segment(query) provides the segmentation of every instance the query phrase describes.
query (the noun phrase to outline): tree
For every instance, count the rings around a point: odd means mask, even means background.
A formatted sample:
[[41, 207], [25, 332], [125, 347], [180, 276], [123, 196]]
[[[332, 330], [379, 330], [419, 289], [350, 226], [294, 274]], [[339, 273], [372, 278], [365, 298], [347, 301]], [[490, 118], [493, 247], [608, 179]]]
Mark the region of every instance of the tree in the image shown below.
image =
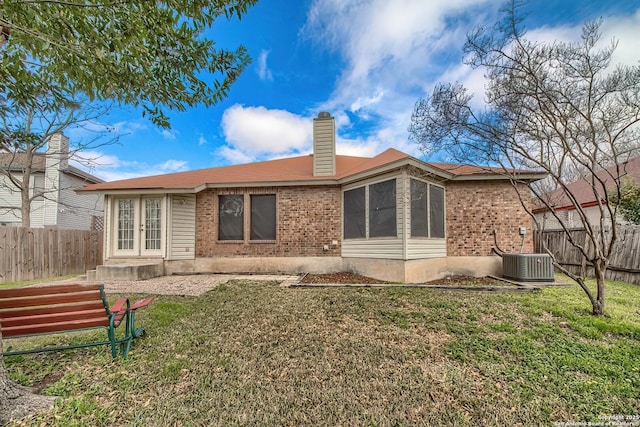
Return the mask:
[[213, 40], [203, 37], [203, 31], [211, 27], [218, 18], [240, 17], [258, 0], [168, 0], [157, 2], [142, 0], [120, 1], [108, 0], [66, 1], [30, 0], [0, 0], [0, 97], [23, 103], [33, 103], [44, 87], [55, 100], [67, 100], [69, 93], [84, 93], [91, 101], [107, 99], [142, 108], [154, 123], [168, 128], [169, 122], [164, 109], [182, 110], [195, 105], [213, 106], [226, 96], [231, 85], [250, 61], [245, 48], [241, 45], [234, 50], [217, 49]]
[[[97, 121], [108, 112], [109, 106], [104, 104], [92, 105], [80, 95], [63, 103], [53, 101], [51, 97], [42, 95], [35, 101], [22, 106], [18, 103], [8, 102], [0, 106], [0, 176], [5, 176], [0, 182], [0, 188], [6, 194], [20, 194], [20, 205], [19, 216], [14, 205], [0, 206], [1, 212], [10, 212], [21, 219], [21, 225], [27, 228], [31, 226], [30, 222], [33, 200], [42, 200], [54, 197], [55, 203], [62, 203], [53, 193], [66, 189], [58, 187], [59, 183], [34, 182], [37, 165], [36, 158], [44, 155], [43, 150], [47, 148], [47, 168], [57, 168], [71, 159], [81, 157], [81, 152], [90, 150], [116, 142], [118, 138], [109, 136], [110, 128]], [[77, 141], [70, 150], [68, 146], [53, 148], [52, 142], [60, 137], [53, 137], [70, 128], [83, 128], [90, 137], [83, 141]], [[84, 158], [82, 163], [89, 164], [93, 159]], [[64, 205], [63, 207], [76, 210], [77, 206]], [[41, 177], [46, 179], [46, 174]]]
[[[120, 1], [114, 0], [60, 1], [38, 0], [0, 0], [0, 102], [4, 121], [9, 110], [8, 101], [24, 112], [37, 109], [42, 96], [47, 97], [49, 112], [65, 106], [78, 94], [84, 94], [91, 101], [110, 101], [142, 108], [143, 112], [158, 126], [169, 127], [169, 120], [164, 111], [168, 109], [181, 111], [196, 105], [213, 106], [226, 96], [232, 84], [250, 61], [246, 49], [241, 45], [234, 50], [216, 49], [214, 41], [202, 35], [219, 18], [241, 17], [258, 0], [166, 0], [159, 2], [140, 0]], [[0, 359], [0, 425], [12, 417], [21, 417], [31, 411], [49, 406], [51, 400], [31, 393], [9, 380], [4, 363]], [[25, 129], [4, 132], [3, 142], [33, 142], [37, 138]]]
[[[0, 357], [0, 425], [6, 425], [9, 420], [22, 418], [32, 413], [43, 409], [52, 407], [55, 399], [54, 397], [34, 394], [27, 388], [16, 384], [8, 378], [3, 359]], [[2, 353], [3, 347], [1, 337], [1, 329], [0, 331], [0, 354]]]
[[[539, 187], [533, 184], [528, 185], [528, 191], [560, 221], [569, 240], [593, 268], [596, 279], [596, 290], [591, 290], [584, 278], [555, 263], [556, 267], [578, 283], [590, 300], [593, 314], [605, 314], [605, 275], [617, 238], [615, 221], [609, 234], [605, 233], [605, 221], [616, 216], [617, 206], [609, 201], [611, 193], [620, 196], [621, 171], [619, 166], [632, 155], [637, 146], [640, 117], [640, 66], [612, 66], [611, 59], [616, 46], [615, 40], [598, 50], [600, 21], [583, 24], [581, 42], [536, 42], [526, 38], [516, 2], [512, 1], [503, 9], [504, 17], [491, 29], [479, 28], [468, 35], [464, 48], [466, 62], [473, 68], [484, 68], [486, 79], [485, 107], [475, 109], [471, 104], [472, 95], [459, 83], [437, 84], [430, 96], [417, 102], [412, 117], [410, 136], [427, 154], [444, 153], [455, 161], [485, 165], [497, 165], [516, 184], [527, 184], [519, 179], [517, 169], [533, 169], [545, 171], [552, 187], [560, 189], [563, 198], [573, 205], [588, 235], [586, 246], [573, 240], [567, 227]], [[600, 227], [595, 227], [590, 223], [577, 197], [568, 186], [577, 174], [587, 181], [601, 214]], [[530, 215], [535, 218], [528, 207], [531, 194], [527, 192], [519, 195]], [[568, 180], [566, 171], [572, 171]]]
[[620, 197], [616, 194], [611, 195], [611, 201], [618, 206], [620, 213], [625, 221], [635, 225], [640, 225], [640, 185], [631, 179], [624, 179], [620, 191]]

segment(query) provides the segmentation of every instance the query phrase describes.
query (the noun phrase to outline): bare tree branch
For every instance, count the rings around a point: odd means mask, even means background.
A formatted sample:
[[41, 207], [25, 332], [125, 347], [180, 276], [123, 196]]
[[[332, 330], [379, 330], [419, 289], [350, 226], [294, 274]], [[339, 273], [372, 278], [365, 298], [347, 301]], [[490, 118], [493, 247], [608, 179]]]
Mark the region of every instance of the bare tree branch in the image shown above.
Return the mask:
[[[621, 179], [624, 173], [620, 166], [631, 157], [640, 153], [640, 66], [611, 66], [612, 55], [618, 45], [615, 40], [603, 48], [595, 49], [600, 39], [601, 20], [583, 25], [581, 42], [536, 43], [526, 38], [518, 3], [512, 0], [504, 10], [504, 18], [490, 30], [480, 28], [468, 35], [464, 49], [467, 64], [484, 70], [487, 80], [485, 109], [473, 109], [470, 105], [471, 96], [463, 86], [457, 83], [436, 85], [431, 96], [416, 103], [410, 128], [410, 139], [421, 147], [426, 155], [446, 153], [450, 159], [464, 163], [501, 166], [506, 174], [518, 168], [542, 170], [549, 175], [544, 183], [530, 185], [527, 194], [519, 194], [522, 202], [527, 202], [533, 193], [538, 210], [546, 211], [567, 235], [568, 240], [594, 268], [597, 282], [595, 291], [590, 289], [583, 278], [556, 264], [582, 287], [591, 303], [593, 314], [604, 314], [604, 275], [616, 247], [617, 234], [616, 219], [618, 208], [610, 199], [620, 194]], [[558, 208], [571, 210], [587, 234], [586, 244], [578, 243], [571, 235], [572, 224], [563, 218]], [[590, 222], [585, 206], [585, 194], [574, 192], [574, 181], [581, 181], [599, 215], [597, 223]]]

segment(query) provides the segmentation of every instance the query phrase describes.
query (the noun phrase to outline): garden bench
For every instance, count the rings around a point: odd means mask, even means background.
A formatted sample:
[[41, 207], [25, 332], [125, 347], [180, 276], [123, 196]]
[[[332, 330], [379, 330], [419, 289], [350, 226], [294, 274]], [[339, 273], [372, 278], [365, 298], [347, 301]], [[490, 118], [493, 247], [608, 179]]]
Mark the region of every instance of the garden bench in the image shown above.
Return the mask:
[[[154, 298], [150, 297], [141, 300], [132, 305], [127, 298], [120, 298], [110, 307], [106, 300], [103, 285], [90, 285], [70, 284], [61, 285], [0, 289], [0, 327], [3, 339], [27, 337], [40, 335], [100, 328], [106, 329], [107, 340], [52, 347], [43, 347], [25, 350], [14, 350], [9, 346], [4, 352], [5, 356], [94, 346], [110, 344], [112, 357], [116, 359], [118, 346], [123, 357], [127, 359], [132, 340], [144, 334], [144, 329], [135, 325], [135, 310], [149, 305]], [[117, 337], [116, 330], [124, 322], [124, 332]]]

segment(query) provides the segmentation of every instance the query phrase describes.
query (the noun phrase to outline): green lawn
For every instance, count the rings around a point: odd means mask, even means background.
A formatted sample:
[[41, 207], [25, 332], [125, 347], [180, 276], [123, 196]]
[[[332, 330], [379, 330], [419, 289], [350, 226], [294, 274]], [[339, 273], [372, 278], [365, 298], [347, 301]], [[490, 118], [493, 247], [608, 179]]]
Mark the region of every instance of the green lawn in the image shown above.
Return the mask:
[[25, 385], [48, 384], [42, 393], [62, 396], [52, 412], [19, 422], [14, 425], [137, 425], [141, 426], [274, 425], [350, 425], [361, 426], [442, 425], [549, 425], [555, 422], [603, 421], [605, 416], [636, 416], [640, 414], [640, 286], [615, 283], [608, 284], [608, 319], [589, 316], [588, 300], [577, 286], [522, 294], [505, 294], [425, 289], [283, 288], [269, 282], [239, 281], [224, 285], [199, 298], [160, 297], [137, 317], [149, 335], [134, 342], [129, 360], [112, 361], [107, 347], [56, 353], [4, 358], [12, 377]]

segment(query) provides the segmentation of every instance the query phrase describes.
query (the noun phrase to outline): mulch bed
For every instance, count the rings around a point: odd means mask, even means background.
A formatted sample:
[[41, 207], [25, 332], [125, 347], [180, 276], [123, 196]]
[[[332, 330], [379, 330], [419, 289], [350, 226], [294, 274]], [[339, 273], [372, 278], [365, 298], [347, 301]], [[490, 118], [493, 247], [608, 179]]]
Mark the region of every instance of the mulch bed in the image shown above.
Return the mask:
[[309, 284], [387, 284], [391, 282], [388, 282], [353, 273], [341, 272], [336, 273], [322, 274], [308, 274], [298, 283]]
[[[394, 283], [353, 273], [343, 272], [338, 273], [322, 274], [308, 274], [298, 283], [303, 284], [388, 284]], [[488, 277], [479, 277], [479, 278], [463, 276], [451, 276], [446, 278], [425, 283], [425, 285], [438, 286], [465, 287], [514, 287], [514, 285]]]

